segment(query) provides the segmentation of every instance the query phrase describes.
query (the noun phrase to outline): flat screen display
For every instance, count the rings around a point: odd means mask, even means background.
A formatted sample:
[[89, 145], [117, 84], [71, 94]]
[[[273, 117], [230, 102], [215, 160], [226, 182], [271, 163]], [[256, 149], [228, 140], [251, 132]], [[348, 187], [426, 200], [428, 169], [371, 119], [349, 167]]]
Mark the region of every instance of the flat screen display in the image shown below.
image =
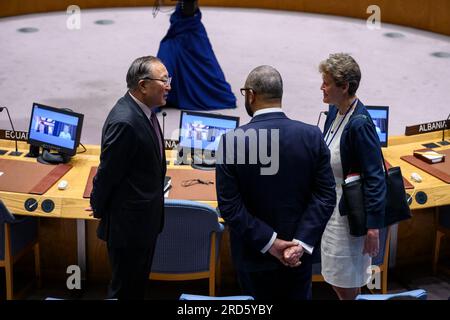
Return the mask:
[[389, 106], [366, 106], [366, 110], [367, 109], [372, 119], [376, 129], [382, 147], [387, 147], [388, 143], [388, 134]]
[[28, 141], [30, 144], [42, 147], [47, 149], [51, 149], [71, 155], [74, 155], [79, 144], [84, 115], [77, 113], [57, 108], [34, 103], [32, 109], [29, 128]]
[[190, 111], [182, 111], [180, 118], [180, 127], [179, 146], [185, 148], [190, 148], [196, 150], [200, 149], [203, 150], [216, 151], [222, 135], [238, 127], [239, 123], [239, 117], [228, 116]]

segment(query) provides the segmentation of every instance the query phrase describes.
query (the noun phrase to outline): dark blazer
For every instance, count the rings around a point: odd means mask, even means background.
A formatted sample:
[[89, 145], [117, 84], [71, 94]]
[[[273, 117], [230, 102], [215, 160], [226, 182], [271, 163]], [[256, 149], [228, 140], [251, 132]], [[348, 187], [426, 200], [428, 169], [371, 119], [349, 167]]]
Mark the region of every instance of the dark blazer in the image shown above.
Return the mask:
[[[259, 158], [256, 164], [236, 164], [239, 157], [236, 142], [234, 146], [234, 164], [217, 164], [216, 169], [217, 193], [220, 212], [231, 230], [230, 236], [233, 259], [236, 267], [248, 271], [274, 270], [282, 264], [266, 251], [265, 255], [260, 252], [270, 240], [275, 230], [279, 238], [290, 241], [294, 238], [314, 247], [320, 239], [336, 203], [335, 184], [330, 162], [330, 155], [318, 128], [298, 121], [290, 120], [282, 111], [255, 116], [251, 122], [239, 128], [249, 135], [255, 132], [259, 144], [262, 138], [267, 136], [276, 137], [258, 129], [279, 129], [279, 171], [273, 175], [262, 175], [260, 170], [263, 166]], [[223, 136], [218, 151], [218, 159], [230, 157], [230, 153], [227, 149], [227, 141], [233, 138], [234, 130]], [[305, 254], [300, 268], [310, 268], [310, 256]], [[267, 138], [269, 150], [276, 151], [271, 139]], [[245, 159], [249, 159], [249, 144], [245, 143]], [[261, 148], [263, 153], [268, 154], [266, 148]]]
[[151, 241], [162, 230], [164, 219], [164, 207], [163, 186], [166, 169], [165, 154], [161, 157], [157, 137], [148, 118], [127, 92], [116, 104], [110, 112], [103, 127], [101, 147], [100, 164], [96, 175], [93, 181], [93, 188], [90, 200], [94, 212], [94, 216], [101, 219], [97, 232], [99, 238], [107, 241], [109, 246], [119, 248], [129, 247], [144, 248], [154, 245]]
[[[354, 111], [342, 133], [340, 143], [340, 152], [344, 176], [351, 172], [354, 173], [360, 173], [364, 180], [364, 202], [367, 215], [367, 228], [372, 228], [376, 229], [384, 227], [384, 221], [386, 190], [385, 180], [382, 163], [381, 150], [380, 142], [374, 126], [371, 123], [372, 120], [365, 106], [358, 99], [358, 103]], [[331, 125], [337, 114], [338, 110], [336, 106], [330, 105], [324, 128], [324, 136]], [[347, 215], [347, 207], [342, 196], [339, 204], [339, 208], [341, 215]]]

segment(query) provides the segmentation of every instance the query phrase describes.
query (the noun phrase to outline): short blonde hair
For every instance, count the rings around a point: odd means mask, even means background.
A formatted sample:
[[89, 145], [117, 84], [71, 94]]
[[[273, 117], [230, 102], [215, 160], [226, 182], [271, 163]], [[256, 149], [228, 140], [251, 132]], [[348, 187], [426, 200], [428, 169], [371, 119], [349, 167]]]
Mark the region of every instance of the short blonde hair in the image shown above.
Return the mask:
[[350, 96], [354, 95], [358, 89], [361, 78], [361, 72], [359, 66], [355, 60], [349, 55], [345, 53], [337, 53], [335, 54], [330, 54], [328, 59], [322, 61], [319, 65], [319, 71], [332, 77], [337, 86], [341, 87], [348, 83], [349, 87], [348, 92]]

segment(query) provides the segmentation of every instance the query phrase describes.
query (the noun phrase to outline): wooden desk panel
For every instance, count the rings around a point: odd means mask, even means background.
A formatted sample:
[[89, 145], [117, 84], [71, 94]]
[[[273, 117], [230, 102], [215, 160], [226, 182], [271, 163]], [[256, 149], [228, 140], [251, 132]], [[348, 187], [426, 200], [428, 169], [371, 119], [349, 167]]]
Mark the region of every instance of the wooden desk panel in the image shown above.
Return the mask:
[[[427, 193], [428, 201], [422, 205], [417, 203], [414, 198], [411, 206], [412, 210], [413, 218], [409, 220], [401, 222], [398, 228], [398, 234], [396, 264], [399, 266], [406, 266], [419, 263], [419, 264], [428, 263], [431, 269], [432, 254], [433, 252], [435, 233], [435, 219], [436, 207], [442, 206], [450, 204], [450, 184], [447, 184], [410, 164], [400, 159], [402, 155], [413, 154], [413, 150], [421, 149], [423, 143], [436, 142], [441, 140], [442, 131], [414, 136], [403, 136], [393, 137], [389, 139], [389, 147], [384, 149], [383, 153], [386, 159], [394, 166], [400, 166], [404, 177], [408, 178], [416, 189], [406, 191], [414, 196], [420, 191]], [[423, 181], [419, 183], [413, 181], [409, 178], [414, 171], [421, 176]], [[449, 248], [442, 250], [442, 254], [450, 254]]]
[[[238, 7], [272, 9], [307, 12], [359, 18], [366, 20], [370, 15], [366, 11], [370, 5], [378, 5], [381, 10], [381, 17], [382, 23], [390, 23], [413, 27], [450, 35], [450, 1], [446, 0], [349, 0], [340, 1], [320, 0], [286, 0], [282, 1], [270, 0], [201, 0], [200, 6]], [[0, 5], [0, 16], [11, 16], [24, 14], [57, 11], [66, 12], [67, 7], [75, 3], [69, 0], [1, 0]], [[82, 9], [95, 8], [147, 6], [150, 11], [153, 2], [146, 0], [78, 0], [75, 4]], [[173, 6], [174, 2], [170, 0], [165, 0], [161, 3]]]
[[39, 241], [41, 261], [41, 270], [44, 287], [47, 280], [55, 280], [59, 281], [61, 289], [65, 287], [65, 280], [69, 276], [66, 272], [69, 265], [78, 265], [77, 256], [77, 238], [76, 221], [72, 219], [40, 219], [39, 224]]

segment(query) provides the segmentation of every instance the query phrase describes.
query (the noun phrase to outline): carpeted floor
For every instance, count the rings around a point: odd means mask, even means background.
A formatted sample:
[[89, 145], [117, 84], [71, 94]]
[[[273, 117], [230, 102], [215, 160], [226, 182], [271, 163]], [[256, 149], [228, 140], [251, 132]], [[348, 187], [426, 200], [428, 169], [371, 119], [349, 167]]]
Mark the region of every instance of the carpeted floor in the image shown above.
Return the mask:
[[[436, 275], [432, 274], [430, 265], [418, 265], [405, 268], [394, 268], [389, 271], [389, 282], [388, 287], [389, 293], [403, 292], [408, 290], [423, 289], [427, 292], [428, 300], [448, 300], [450, 297], [450, 275], [440, 272]], [[33, 300], [43, 300], [48, 297], [75, 300], [92, 300], [105, 299], [107, 292], [107, 283], [90, 282], [86, 283], [82, 282], [82, 290], [68, 290], [65, 285], [65, 281], [52, 281], [47, 279], [43, 279], [43, 285], [41, 289], [32, 288], [22, 299]], [[146, 299], [151, 300], [177, 300], [182, 293], [186, 293], [204, 295], [208, 295], [208, 285], [207, 280], [197, 280], [193, 281], [149, 281], [147, 291]], [[337, 300], [335, 293], [329, 285], [323, 282], [314, 282], [312, 290], [313, 292], [313, 300]], [[236, 282], [228, 281], [221, 284], [221, 289], [218, 293], [219, 296], [235, 295], [239, 294], [239, 288]], [[20, 280], [16, 282], [16, 289], [20, 290], [31, 278], [30, 273], [18, 268], [15, 275], [15, 279]], [[0, 269], [0, 288], [4, 288], [4, 274], [3, 269]], [[0, 301], [5, 299], [5, 294], [4, 289], [0, 289]], [[363, 288], [361, 293], [369, 293], [368, 288]]]
[[[243, 124], [248, 120], [239, 91], [251, 69], [262, 64], [274, 65], [284, 77], [284, 109], [290, 117], [310, 123], [316, 123], [319, 111], [326, 109], [320, 89], [321, 79], [316, 67], [329, 53], [346, 52], [352, 53], [361, 66], [363, 79], [358, 94], [362, 101], [368, 105], [390, 105], [390, 135], [403, 135], [405, 126], [432, 120], [445, 119], [449, 112], [450, 59], [431, 56], [435, 52], [450, 52], [450, 37], [398, 26], [382, 24], [382, 30], [369, 30], [364, 20], [292, 12], [249, 9], [202, 8], [203, 21], [218, 59], [238, 101], [238, 109], [225, 110], [221, 113], [239, 115]], [[67, 16], [64, 12], [0, 18], [0, 105], [9, 107], [17, 130], [27, 130], [32, 103], [37, 102], [57, 107], [68, 107], [85, 115], [82, 142], [86, 144], [99, 144], [103, 120], [113, 105], [125, 92], [125, 74], [132, 60], [138, 56], [156, 54], [161, 40], [169, 27], [169, 13], [162, 12], [153, 19], [151, 7], [91, 10], [81, 11], [81, 30], [69, 30], [66, 26]], [[166, 138], [177, 138], [176, 130], [179, 124], [179, 110], [171, 109], [166, 119]], [[8, 129], [10, 125], [6, 115], [0, 115], [0, 128]], [[16, 30], [27, 27], [37, 28], [39, 32], [21, 33]], [[95, 24], [99, 20], [112, 20], [113, 24]], [[386, 37], [385, 33], [401, 34], [395, 38]]]

